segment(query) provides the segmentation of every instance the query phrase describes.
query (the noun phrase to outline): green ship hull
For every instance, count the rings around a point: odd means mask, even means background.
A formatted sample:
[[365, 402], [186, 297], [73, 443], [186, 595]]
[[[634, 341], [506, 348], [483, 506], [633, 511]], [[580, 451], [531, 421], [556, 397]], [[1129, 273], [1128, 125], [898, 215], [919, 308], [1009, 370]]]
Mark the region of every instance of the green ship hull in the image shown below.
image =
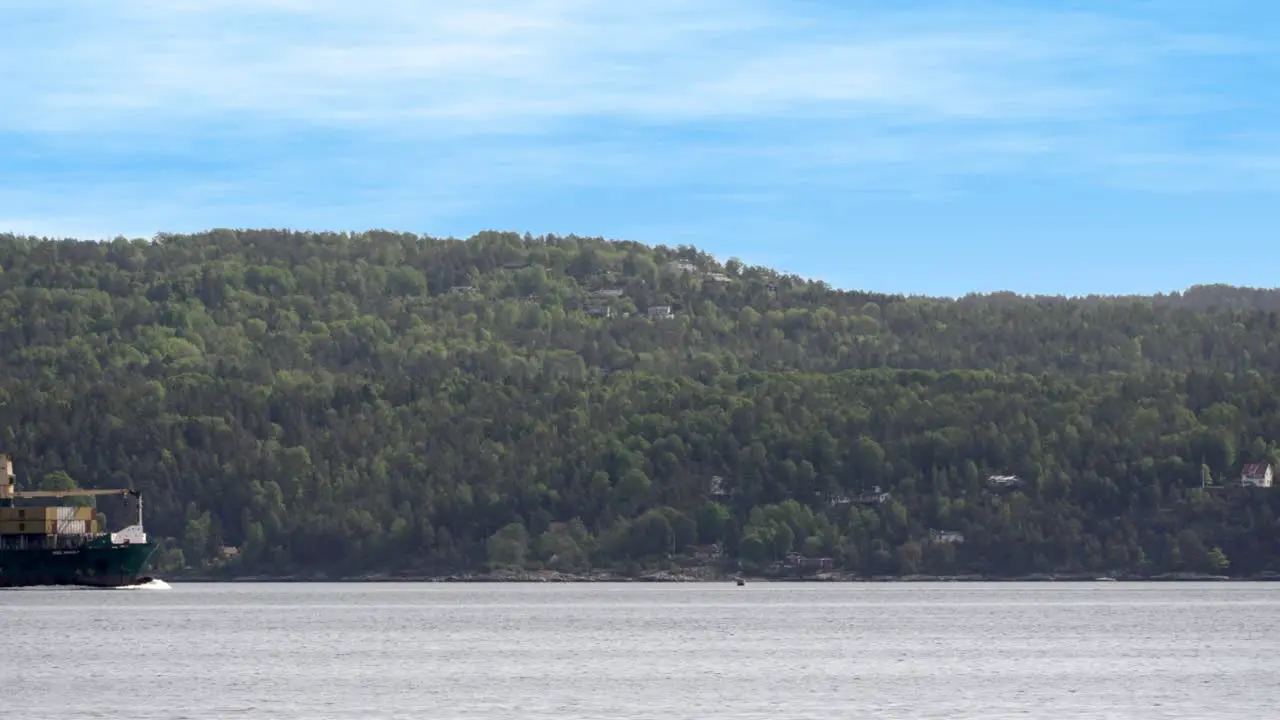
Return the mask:
[[116, 545], [99, 541], [73, 547], [30, 549], [0, 548], [0, 588], [47, 586], [117, 587], [140, 584], [149, 580], [141, 574], [156, 547], [154, 542]]

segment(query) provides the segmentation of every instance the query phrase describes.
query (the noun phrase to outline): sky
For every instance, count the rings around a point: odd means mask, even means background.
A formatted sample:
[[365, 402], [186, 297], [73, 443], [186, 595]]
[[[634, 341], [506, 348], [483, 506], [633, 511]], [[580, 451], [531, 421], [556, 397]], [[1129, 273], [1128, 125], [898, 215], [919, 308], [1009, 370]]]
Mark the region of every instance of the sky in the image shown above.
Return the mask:
[[476, 0], [460, 3], [396, 0], [7, 0], [0, 9], [0, 232], [92, 239], [248, 227], [357, 231], [377, 228], [459, 238], [486, 230], [586, 235], [700, 249], [855, 289], [939, 296], [998, 291], [1065, 295], [1168, 292], [1199, 283], [1280, 286], [1280, 4], [1243, 0], [876, 2], [857, 0], [647, 0], [631, 4], [592, 0]]

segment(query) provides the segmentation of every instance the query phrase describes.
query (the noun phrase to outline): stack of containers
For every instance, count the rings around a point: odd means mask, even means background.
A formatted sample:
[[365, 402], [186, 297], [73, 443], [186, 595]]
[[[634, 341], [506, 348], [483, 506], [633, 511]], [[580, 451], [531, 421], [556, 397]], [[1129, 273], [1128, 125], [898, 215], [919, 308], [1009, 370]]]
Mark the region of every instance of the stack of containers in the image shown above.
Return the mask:
[[96, 524], [96, 512], [93, 508], [83, 507], [57, 507], [57, 534], [68, 535], [84, 535], [92, 532], [91, 526]]
[[57, 519], [57, 508], [45, 507], [6, 507], [0, 509], [0, 534], [36, 534], [51, 535], [56, 531]]
[[0, 535], [44, 535], [67, 534], [74, 535], [97, 534], [97, 513], [92, 507], [0, 507]]

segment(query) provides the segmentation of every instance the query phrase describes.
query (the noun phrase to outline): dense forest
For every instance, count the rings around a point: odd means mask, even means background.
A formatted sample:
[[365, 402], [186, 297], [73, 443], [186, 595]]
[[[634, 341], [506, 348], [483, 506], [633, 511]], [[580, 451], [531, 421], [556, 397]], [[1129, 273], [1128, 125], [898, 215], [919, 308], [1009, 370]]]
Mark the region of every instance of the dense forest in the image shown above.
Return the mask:
[[484, 233], [464, 241], [406, 234], [223, 231], [94, 242], [0, 235], [0, 450], [11, 454], [23, 485], [129, 486], [144, 491], [149, 532], [165, 541], [153, 563], [162, 571], [220, 568], [230, 574], [446, 573], [495, 569], [654, 569], [708, 556], [745, 573], [798, 565], [860, 574], [1213, 573], [1244, 575], [1280, 571], [1280, 491], [1238, 486], [1245, 463], [1280, 463], [1280, 292], [1213, 286], [1153, 297], [1032, 297], [998, 294], [945, 299], [852, 292], [700, 252], [591, 238]]

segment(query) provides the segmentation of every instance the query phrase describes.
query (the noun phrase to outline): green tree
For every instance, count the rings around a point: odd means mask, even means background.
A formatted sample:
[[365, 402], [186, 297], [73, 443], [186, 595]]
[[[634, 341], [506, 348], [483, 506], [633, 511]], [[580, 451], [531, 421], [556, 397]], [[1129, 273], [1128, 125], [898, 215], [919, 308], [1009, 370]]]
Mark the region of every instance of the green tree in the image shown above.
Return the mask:
[[1207, 562], [1208, 568], [1213, 572], [1222, 572], [1227, 570], [1230, 566], [1230, 562], [1220, 547], [1215, 547], [1208, 553]]
[[523, 523], [517, 521], [508, 524], [493, 534], [487, 542], [488, 563], [491, 568], [520, 568], [524, 567], [529, 546], [529, 535]]
[[696, 521], [699, 542], [709, 544], [723, 541], [728, 530], [732, 517], [728, 508], [721, 504], [713, 501], [704, 502], [699, 508]]

